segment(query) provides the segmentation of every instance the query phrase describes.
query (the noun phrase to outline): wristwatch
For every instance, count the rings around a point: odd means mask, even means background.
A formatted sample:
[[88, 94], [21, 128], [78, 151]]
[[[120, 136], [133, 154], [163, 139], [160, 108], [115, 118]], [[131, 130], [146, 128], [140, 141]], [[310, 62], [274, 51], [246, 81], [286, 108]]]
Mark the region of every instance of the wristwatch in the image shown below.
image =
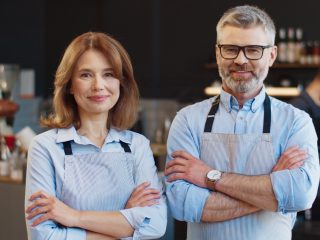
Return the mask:
[[220, 180], [222, 176], [222, 172], [218, 170], [212, 169], [214, 170], [210, 170], [207, 174], [206, 178], [207, 182], [207, 184], [209, 188], [214, 190], [215, 189], [214, 187], [216, 183], [216, 182]]

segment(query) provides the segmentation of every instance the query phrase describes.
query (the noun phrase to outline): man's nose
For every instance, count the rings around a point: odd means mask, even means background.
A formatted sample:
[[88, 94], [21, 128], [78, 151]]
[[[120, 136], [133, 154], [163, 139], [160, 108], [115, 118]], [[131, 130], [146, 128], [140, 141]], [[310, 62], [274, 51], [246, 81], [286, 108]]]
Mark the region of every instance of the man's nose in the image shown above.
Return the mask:
[[248, 60], [245, 55], [244, 53], [244, 49], [240, 49], [240, 50], [237, 57], [234, 59], [234, 63], [241, 65], [248, 62]]

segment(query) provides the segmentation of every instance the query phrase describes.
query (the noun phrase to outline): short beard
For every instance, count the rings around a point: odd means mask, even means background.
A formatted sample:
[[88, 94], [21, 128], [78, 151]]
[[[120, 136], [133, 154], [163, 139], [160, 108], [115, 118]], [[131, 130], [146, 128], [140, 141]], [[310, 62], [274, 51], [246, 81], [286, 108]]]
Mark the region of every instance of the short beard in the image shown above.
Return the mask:
[[262, 85], [262, 84], [266, 77], [268, 73], [268, 68], [266, 68], [261, 72], [258, 75], [254, 73], [253, 77], [249, 79], [240, 79], [242, 78], [233, 79], [230, 74], [230, 69], [229, 72], [224, 72], [219, 66], [219, 74], [222, 79], [222, 82], [230, 89], [234, 92], [237, 93], [248, 93], [254, 91], [258, 86]]

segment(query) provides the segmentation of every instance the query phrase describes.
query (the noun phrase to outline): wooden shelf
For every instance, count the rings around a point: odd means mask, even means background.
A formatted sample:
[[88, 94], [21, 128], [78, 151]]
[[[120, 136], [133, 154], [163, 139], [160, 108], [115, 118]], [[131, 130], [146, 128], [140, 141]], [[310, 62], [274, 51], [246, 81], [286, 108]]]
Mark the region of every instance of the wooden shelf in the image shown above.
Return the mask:
[[[307, 64], [289, 63], [275, 63], [272, 67], [272, 68], [277, 69], [315, 69], [320, 68], [320, 64]], [[218, 68], [216, 63], [206, 63], [205, 66], [206, 69], [216, 69]]]
[[154, 155], [157, 156], [162, 156], [166, 155], [166, 144], [164, 144], [152, 143], [151, 145], [151, 149]]
[[[299, 95], [300, 94], [300, 90], [298, 88], [294, 87], [268, 87], [267, 86], [266, 91], [270, 96], [281, 97], [294, 97]], [[216, 95], [220, 93], [221, 91], [221, 87], [206, 87], [205, 90], [205, 94], [208, 95]]]

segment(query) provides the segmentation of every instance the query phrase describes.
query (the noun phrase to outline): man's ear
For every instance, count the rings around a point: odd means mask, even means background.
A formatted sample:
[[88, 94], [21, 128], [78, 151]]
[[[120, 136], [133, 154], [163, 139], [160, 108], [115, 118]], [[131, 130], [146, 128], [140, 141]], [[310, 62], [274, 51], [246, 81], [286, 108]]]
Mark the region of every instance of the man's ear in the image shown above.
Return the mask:
[[277, 46], [273, 46], [271, 52], [270, 52], [269, 67], [271, 67], [275, 61], [277, 57]]
[[215, 49], [216, 61], [218, 65], [220, 62], [220, 51], [218, 46], [216, 44], [215, 47]]

